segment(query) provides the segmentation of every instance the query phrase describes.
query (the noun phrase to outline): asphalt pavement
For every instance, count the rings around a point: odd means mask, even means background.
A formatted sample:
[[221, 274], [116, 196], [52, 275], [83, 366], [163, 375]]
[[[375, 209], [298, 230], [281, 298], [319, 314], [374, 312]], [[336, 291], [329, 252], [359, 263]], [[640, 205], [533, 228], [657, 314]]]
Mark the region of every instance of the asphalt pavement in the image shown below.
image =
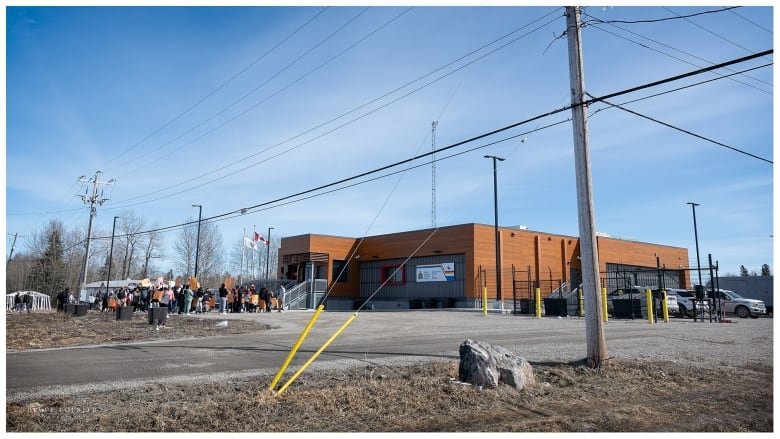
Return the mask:
[[[220, 321], [238, 319], [255, 319], [273, 326], [273, 329], [233, 335], [17, 352], [6, 352], [6, 393], [9, 400], [33, 394], [40, 395], [95, 390], [101, 386], [113, 388], [156, 382], [204, 380], [243, 375], [273, 376], [311, 316], [307, 311], [265, 314], [209, 315], [199, 317], [213, 320], [215, 326]], [[533, 363], [577, 361], [586, 357], [585, 319], [573, 317], [566, 318], [548, 317], [538, 319], [524, 315], [493, 314], [484, 316], [477, 312], [447, 311], [409, 311], [405, 312], [362, 312], [315, 362], [318, 367], [350, 366], [402, 359], [407, 362], [435, 359], [458, 360], [458, 347], [466, 339], [478, 340], [505, 347]], [[695, 323], [691, 320], [676, 319], [651, 325], [641, 320], [612, 320], [604, 325], [609, 357], [648, 360], [666, 360], [701, 365], [708, 363], [735, 366], [749, 362], [772, 364], [772, 318], [738, 319], [733, 323]], [[324, 312], [292, 363], [293, 368], [303, 363], [352, 314], [345, 312]], [[177, 316], [170, 320], [166, 331], [175, 332]]]

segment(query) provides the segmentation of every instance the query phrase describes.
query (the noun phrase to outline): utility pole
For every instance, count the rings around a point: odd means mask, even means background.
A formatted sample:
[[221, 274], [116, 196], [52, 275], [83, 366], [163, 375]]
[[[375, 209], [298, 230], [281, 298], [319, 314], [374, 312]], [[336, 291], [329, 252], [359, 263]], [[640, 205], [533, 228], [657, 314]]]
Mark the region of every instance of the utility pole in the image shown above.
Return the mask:
[[588, 142], [586, 108], [583, 104], [585, 92], [581, 40], [579, 8], [575, 6], [566, 6], [566, 12], [572, 111], [578, 208], [578, 216], [580, 240], [580, 252], [585, 304], [587, 357], [588, 367], [601, 368], [607, 360], [607, 352], [601, 316], [601, 306], [599, 269], [594, 210], [592, 196], [592, 184]]
[[271, 244], [270, 237], [271, 231], [274, 227], [269, 227], [268, 229], [267, 242], [266, 240], [267, 249], [266, 266], [266, 270], [265, 279], [269, 281], [269, 273], [270, 251], [270, 242]]
[[115, 232], [116, 225], [116, 221], [119, 217], [115, 215], [113, 222], [112, 234], [109, 255], [109, 262], [107, 280], [105, 293], [107, 298], [109, 289], [110, 283], [113, 254], [113, 248]]
[[502, 281], [500, 252], [500, 235], [498, 225], [498, 211], [497, 188], [497, 161], [503, 161], [506, 159], [490, 155], [486, 155], [483, 157], [492, 159], [493, 163], [494, 196], [494, 218], [495, 240], [496, 266], [496, 280], [497, 288], [496, 301], [502, 301]]
[[104, 182], [100, 181], [99, 177], [102, 172], [98, 170], [93, 178], [88, 179], [84, 176], [80, 177], [79, 181], [93, 185], [91, 196], [86, 192], [81, 197], [83, 202], [89, 206], [90, 212], [88, 227], [88, 233], [86, 241], [86, 249], [85, 254], [83, 275], [81, 284], [82, 286], [78, 300], [82, 300], [82, 296], [87, 299], [86, 294], [87, 276], [90, 245], [91, 233], [93, 220], [96, 214], [96, 207], [109, 200], [103, 197], [102, 189], [98, 195], [98, 189], [99, 185], [110, 185], [114, 183], [114, 179]]
[[199, 257], [200, 235], [201, 228], [202, 212], [202, 205], [197, 204], [193, 204], [192, 207], [198, 207], [199, 209], [198, 225], [196, 239], [196, 249], [194, 273], [194, 278], [198, 280], [198, 269]]
[[699, 285], [703, 285], [702, 282], [701, 268], [700, 259], [699, 247], [697, 227], [695, 207], [701, 205], [694, 202], [688, 202], [692, 207], [695, 238], [696, 251], [697, 259], [697, 266]]
[[[432, 199], [431, 218], [432, 222], [431, 225], [434, 229], [437, 225], [436, 212], [436, 164], [435, 153], [431, 155], [432, 186]], [[436, 151], [436, 132], [438, 121], [432, 121], [432, 132], [431, 136], [432, 142], [432, 152]]]
[[12, 257], [15, 245], [15, 241], [16, 243], [18, 233], [15, 233], [10, 252], [9, 256], [7, 260], [7, 267]]

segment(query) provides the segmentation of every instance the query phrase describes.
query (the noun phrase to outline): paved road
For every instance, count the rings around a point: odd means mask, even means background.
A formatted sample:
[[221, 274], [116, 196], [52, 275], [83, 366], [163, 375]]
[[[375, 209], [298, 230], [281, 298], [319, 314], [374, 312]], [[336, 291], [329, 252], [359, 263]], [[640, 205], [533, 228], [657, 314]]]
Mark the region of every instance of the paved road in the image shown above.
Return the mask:
[[[275, 373], [311, 314], [305, 313], [273, 313], [229, 316], [206, 316], [215, 321], [236, 318], [258, 319], [275, 326], [273, 330], [230, 336], [22, 352], [6, 354], [6, 377], [7, 395], [52, 387], [141, 382], [152, 378], [158, 380], [239, 372], [266, 375]], [[483, 316], [473, 312], [422, 311], [418, 312], [363, 312], [315, 363], [321, 366], [349, 359], [353, 364], [371, 363], [381, 358], [408, 358], [426, 357], [456, 359], [459, 344], [469, 338], [503, 346], [523, 356], [532, 363], [580, 360], [586, 356], [584, 320], [577, 318], [544, 318], [539, 320], [526, 316], [498, 315]], [[669, 323], [648, 324], [642, 321], [610, 321], [604, 328], [610, 357], [669, 360], [701, 365], [707, 363], [737, 366], [746, 362], [772, 363], [772, 319], [740, 320], [730, 324], [703, 323], [674, 319]], [[301, 364], [349, 317], [350, 313], [326, 312], [321, 317], [293, 364]], [[175, 317], [166, 330], [175, 332]]]

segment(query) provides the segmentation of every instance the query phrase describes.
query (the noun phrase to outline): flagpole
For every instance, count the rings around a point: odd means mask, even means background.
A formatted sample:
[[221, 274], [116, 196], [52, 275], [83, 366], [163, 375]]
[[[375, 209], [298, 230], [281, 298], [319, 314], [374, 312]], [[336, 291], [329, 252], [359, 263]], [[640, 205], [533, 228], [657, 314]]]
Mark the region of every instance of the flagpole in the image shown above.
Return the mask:
[[241, 266], [239, 276], [239, 285], [241, 285], [243, 280], [244, 259], [245, 255], [245, 249], [246, 245], [245, 241], [246, 237], [245, 228], [244, 226], [241, 245], [242, 249], [241, 262]]

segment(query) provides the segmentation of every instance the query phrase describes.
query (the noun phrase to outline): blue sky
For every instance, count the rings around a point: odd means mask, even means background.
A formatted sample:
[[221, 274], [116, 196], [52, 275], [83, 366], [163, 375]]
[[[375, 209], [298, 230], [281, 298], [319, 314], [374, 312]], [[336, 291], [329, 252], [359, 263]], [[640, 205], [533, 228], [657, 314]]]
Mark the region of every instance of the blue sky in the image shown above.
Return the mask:
[[[103, 171], [102, 179], [117, 179], [95, 221], [96, 236], [110, 235], [112, 217], [128, 210], [164, 227], [198, 216], [193, 204], [202, 204], [204, 217], [230, 212], [344, 178], [430, 150], [431, 121], [438, 119], [437, 145], [441, 147], [565, 106], [570, 101], [566, 39], [556, 39], [566, 27], [562, 10], [546, 7], [431, 7], [399, 8], [330, 7], [278, 7], [14, 7], [6, 8], [6, 234], [30, 235], [55, 217], [69, 226], [86, 227], [88, 212], [76, 195], [84, 190], [77, 177]], [[685, 247], [696, 261], [690, 201], [695, 201], [702, 257], [711, 252], [724, 271], [737, 272], [740, 264], [757, 271], [764, 262], [772, 266], [773, 165], [620, 111], [598, 103], [590, 108], [589, 129], [597, 230], [615, 237]], [[576, 236], [578, 232], [571, 124], [566, 123], [531, 134], [523, 144], [515, 139], [437, 163], [437, 224], [493, 223], [492, 164], [482, 156], [491, 153], [508, 159], [499, 165], [500, 224]], [[654, 23], [591, 24], [583, 29], [586, 90], [597, 96], [697, 69], [711, 62], [721, 62], [773, 48], [773, 20], [771, 7], [743, 7], [736, 10]], [[240, 238], [243, 229], [274, 227], [274, 237], [313, 233], [358, 236], [427, 228], [431, 223], [431, 168], [426, 166], [331, 194], [218, 222], [227, 248]], [[630, 104], [628, 108], [773, 161], [773, 69], [771, 65], [731, 79], [724, 79]], [[602, 20], [647, 20], [695, 13], [721, 7], [592, 7], [585, 12]], [[495, 45], [366, 107], [267, 151], [263, 151], [375, 99], [551, 12], [547, 17]], [[569, 118], [566, 112], [454, 150], [458, 151]], [[622, 102], [716, 77], [707, 74], [614, 99]], [[406, 97], [401, 96], [526, 32], [525, 37]], [[771, 62], [771, 56], [732, 67], [737, 71]], [[244, 72], [184, 114], [191, 107], [245, 68]], [[312, 21], [278, 47], [272, 48], [316, 15]], [[176, 232], [164, 234], [169, 248]], [[354, 123], [334, 129], [369, 112]], [[333, 58], [369, 34], [362, 42]]]

